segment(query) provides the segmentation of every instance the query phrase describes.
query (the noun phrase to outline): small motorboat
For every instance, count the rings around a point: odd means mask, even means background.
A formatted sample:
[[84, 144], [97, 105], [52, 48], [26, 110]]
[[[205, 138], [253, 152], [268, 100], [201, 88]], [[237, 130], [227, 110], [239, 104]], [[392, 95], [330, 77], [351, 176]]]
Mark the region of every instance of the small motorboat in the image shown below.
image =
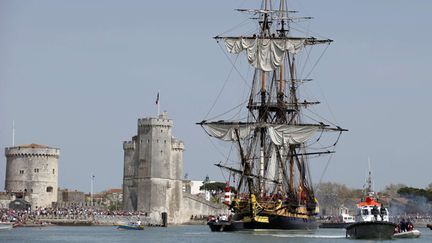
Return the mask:
[[212, 232], [219, 232], [234, 231], [235, 229], [234, 224], [233, 226], [232, 221], [225, 217], [217, 218], [213, 216], [210, 216], [208, 219], [207, 225], [209, 226]]
[[421, 236], [421, 232], [418, 230], [413, 230], [409, 231], [406, 231], [398, 233], [395, 233], [393, 236], [393, 238], [417, 238]]
[[141, 222], [130, 222], [132, 223], [124, 224], [117, 224], [117, 229], [128, 230], [144, 230], [144, 225], [141, 224]]

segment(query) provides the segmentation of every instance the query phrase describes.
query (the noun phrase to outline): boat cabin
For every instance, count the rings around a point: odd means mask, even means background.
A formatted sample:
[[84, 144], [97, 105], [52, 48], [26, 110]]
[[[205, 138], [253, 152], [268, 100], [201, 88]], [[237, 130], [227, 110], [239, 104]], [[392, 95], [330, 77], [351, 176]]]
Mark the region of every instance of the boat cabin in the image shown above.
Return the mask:
[[356, 221], [359, 222], [364, 222], [383, 221], [388, 222], [389, 218], [388, 209], [384, 207], [373, 205], [375, 206], [369, 205], [367, 206], [363, 206], [358, 208], [356, 216]]

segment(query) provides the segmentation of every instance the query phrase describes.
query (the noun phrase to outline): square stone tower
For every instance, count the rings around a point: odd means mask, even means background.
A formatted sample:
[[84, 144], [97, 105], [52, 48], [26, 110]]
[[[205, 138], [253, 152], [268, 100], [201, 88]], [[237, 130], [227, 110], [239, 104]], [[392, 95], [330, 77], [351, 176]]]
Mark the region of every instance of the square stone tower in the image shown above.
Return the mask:
[[157, 216], [164, 212], [168, 212], [168, 221], [176, 224], [175, 219], [180, 215], [180, 211], [182, 200], [182, 183], [183, 153], [184, 147], [183, 142], [173, 137], [171, 132], [173, 125], [173, 121], [167, 118], [166, 111], [156, 118], [144, 118], [138, 120], [138, 133], [131, 140], [123, 143], [124, 155], [123, 202], [124, 210], [133, 211], [143, 211]]

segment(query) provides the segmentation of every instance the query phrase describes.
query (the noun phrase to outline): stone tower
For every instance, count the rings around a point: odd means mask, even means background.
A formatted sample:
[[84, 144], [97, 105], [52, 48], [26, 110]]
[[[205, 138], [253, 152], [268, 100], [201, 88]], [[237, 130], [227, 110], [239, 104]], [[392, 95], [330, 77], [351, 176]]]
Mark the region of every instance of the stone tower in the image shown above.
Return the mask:
[[37, 144], [32, 144], [5, 148], [6, 164], [6, 168], [5, 191], [13, 193], [23, 193], [25, 197], [31, 204], [32, 208], [41, 207], [51, 207], [53, 202], [57, 202], [58, 178], [58, 169], [59, 149]]
[[124, 155], [123, 204], [124, 210], [133, 211], [143, 211], [149, 214], [154, 214], [156, 218], [162, 212], [168, 212], [168, 222], [173, 223], [180, 213], [182, 198], [182, 183], [183, 153], [184, 147], [183, 142], [173, 137], [172, 134], [173, 121], [168, 118], [165, 111], [157, 118], [146, 118], [138, 120], [138, 133], [131, 140], [123, 143]]

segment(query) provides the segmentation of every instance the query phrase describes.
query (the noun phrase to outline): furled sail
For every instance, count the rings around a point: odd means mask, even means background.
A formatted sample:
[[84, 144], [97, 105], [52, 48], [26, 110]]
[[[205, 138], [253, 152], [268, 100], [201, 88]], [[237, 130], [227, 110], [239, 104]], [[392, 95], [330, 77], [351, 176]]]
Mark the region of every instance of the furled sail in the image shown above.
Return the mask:
[[225, 44], [227, 48], [228, 52], [232, 53], [237, 54], [245, 50], [247, 51], [248, 60], [250, 64], [254, 67], [264, 71], [270, 71], [274, 70], [281, 65], [283, 59], [286, 52], [297, 53], [304, 45], [304, 39], [283, 39], [261, 38], [243, 38], [225, 38]]
[[217, 122], [213, 123], [200, 123], [205, 129], [210, 136], [226, 141], [237, 141], [236, 129], [238, 131], [238, 135], [240, 139], [246, 138], [253, 133], [253, 131], [257, 128], [265, 127], [273, 143], [278, 146], [286, 145], [291, 144], [298, 144], [306, 142], [313, 134], [321, 128], [320, 126], [305, 126], [282, 124], [278, 125], [262, 123], [238, 123], [226, 122], [220, 123]]
[[255, 129], [256, 125], [252, 124], [242, 123], [207, 123], [205, 124], [201, 124], [207, 129], [205, 129], [208, 133], [211, 136], [222, 140], [229, 141], [237, 141], [236, 129], [238, 132], [239, 138], [242, 139], [246, 138]]
[[281, 125], [268, 126], [268, 132], [271, 139], [274, 144], [279, 146], [283, 145], [294, 144], [298, 144], [306, 142], [314, 133], [321, 128], [318, 126], [302, 126], [288, 125], [285, 124]]

